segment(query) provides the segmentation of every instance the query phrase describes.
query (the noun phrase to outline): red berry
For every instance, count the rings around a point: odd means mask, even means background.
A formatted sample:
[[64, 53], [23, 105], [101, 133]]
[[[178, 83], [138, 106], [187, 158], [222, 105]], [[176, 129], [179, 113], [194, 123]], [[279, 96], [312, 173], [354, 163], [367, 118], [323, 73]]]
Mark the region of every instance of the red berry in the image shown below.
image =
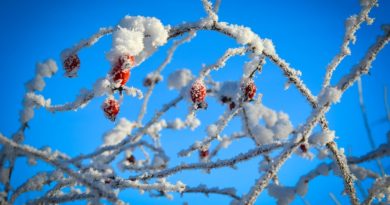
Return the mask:
[[203, 82], [200, 80], [196, 80], [192, 85], [190, 92], [191, 98], [193, 102], [194, 103], [198, 103], [203, 102], [206, 96], [207, 91], [205, 86]]
[[76, 77], [77, 75], [77, 71], [79, 70], [80, 66], [80, 60], [77, 54], [73, 54], [66, 57], [66, 58], [63, 62], [63, 66], [66, 72], [65, 75], [69, 77]]
[[248, 80], [243, 84], [242, 89], [244, 93], [246, 100], [252, 100], [254, 97], [257, 89], [255, 84], [254, 84], [253, 80], [249, 79], [251, 80]]
[[120, 107], [118, 101], [112, 98], [107, 98], [104, 102], [102, 106], [102, 107], [104, 111], [105, 116], [109, 119], [113, 121], [115, 121], [115, 119], [118, 113], [119, 113], [119, 109]]
[[207, 149], [203, 149], [205, 150], [200, 150], [199, 153], [200, 158], [203, 159], [208, 157], [209, 155], [209, 150]]
[[134, 56], [129, 55], [125, 54], [119, 58], [117, 62], [112, 69], [110, 73], [111, 76], [114, 83], [118, 83], [120, 86], [124, 86], [129, 79], [130, 75], [130, 70], [135, 64], [135, 60]]

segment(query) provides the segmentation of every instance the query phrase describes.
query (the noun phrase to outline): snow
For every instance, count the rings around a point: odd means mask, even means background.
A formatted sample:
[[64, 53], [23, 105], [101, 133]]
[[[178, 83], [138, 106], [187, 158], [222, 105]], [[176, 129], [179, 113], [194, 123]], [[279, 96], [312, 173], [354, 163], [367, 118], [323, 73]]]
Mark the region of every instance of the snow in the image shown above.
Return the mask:
[[312, 144], [324, 146], [329, 142], [332, 142], [335, 138], [335, 131], [330, 130], [326, 130], [321, 132], [316, 133], [311, 136], [310, 135], [309, 142]]
[[260, 125], [256, 125], [252, 131], [253, 135], [255, 136], [255, 140], [258, 145], [268, 144], [272, 142], [273, 142], [273, 138], [274, 134], [272, 131], [272, 130]]
[[[136, 58], [136, 64], [138, 64], [144, 60], [152, 54], [158, 47], [163, 45], [167, 42], [168, 34], [168, 28], [165, 28], [161, 22], [161, 21], [156, 18], [152, 17], [134, 16], [125, 16], [120, 22], [118, 26], [131, 32], [125, 32], [129, 34], [132, 33], [132, 35], [122, 35], [125, 37], [131, 37], [136, 38], [136, 45], [134, 45], [135, 49], [133, 52]], [[143, 37], [141, 41], [140, 40], [138, 34], [142, 34]], [[113, 54], [118, 53], [114, 49]], [[141, 50], [141, 44], [143, 44]]]
[[160, 136], [159, 134], [161, 131], [163, 129], [167, 127], [167, 123], [164, 119], [162, 120], [161, 120], [157, 122], [152, 125], [147, 129], [146, 133], [152, 137], [156, 138]]
[[191, 114], [187, 116], [186, 119], [185, 124], [186, 122], [187, 126], [189, 126], [191, 130], [195, 130], [199, 125], [200, 127], [201, 121], [198, 119], [197, 119], [195, 115]]
[[266, 53], [271, 54], [276, 54], [275, 48], [273, 44], [271, 39], [267, 39], [267, 38], [263, 40], [264, 50]]
[[216, 86], [216, 92], [220, 100], [223, 96], [224, 97], [230, 98], [231, 101], [238, 102], [238, 98], [241, 92], [240, 83], [237, 81], [226, 81], [218, 84], [218, 86]]
[[174, 118], [176, 119], [172, 122], [168, 123], [168, 127], [169, 127], [173, 129], [179, 130], [180, 129], [184, 129], [182, 128], [186, 127], [185, 121], [184, 123], [180, 118]]
[[218, 135], [218, 126], [216, 124], [212, 124], [208, 126], [206, 131], [207, 131], [208, 136], [212, 137]]
[[277, 117], [278, 120], [276, 122], [272, 127], [271, 129], [273, 130], [275, 137], [275, 139], [286, 139], [293, 130], [293, 127], [289, 119], [289, 117], [286, 113], [282, 112], [278, 112]]
[[143, 40], [144, 36], [145, 35], [141, 32], [120, 27], [118, 27], [120, 28], [113, 33], [113, 38], [112, 49], [107, 55], [108, 60], [110, 61], [112, 65], [115, 65], [120, 57], [126, 54], [133, 56], [135, 56], [139, 54], [144, 48]]
[[51, 77], [57, 72], [58, 68], [55, 61], [51, 59], [49, 59], [41, 63], [37, 63], [35, 70], [36, 75], [35, 76], [34, 78], [26, 83], [26, 87], [27, 91], [42, 91], [46, 85], [44, 81], [44, 78], [49, 78]]
[[58, 68], [56, 63], [53, 59], [49, 59], [42, 63], [38, 63], [36, 67], [36, 74], [41, 76], [44, 77], [50, 78], [53, 75], [58, 71]]
[[252, 72], [256, 69], [257, 69], [257, 67], [260, 63], [261, 58], [259, 58], [261, 57], [257, 55], [255, 56], [251, 59], [251, 61], [245, 63], [243, 67], [243, 78], [245, 78], [249, 77]]
[[[244, 104], [244, 108], [246, 111], [248, 121], [248, 125], [254, 135], [255, 139], [258, 144], [265, 144], [270, 143], [276, 140], [282, 140], [286, 139], [293, 130], [293, 126], [289, 119], [289, 117], [286, 113], [282, 112], [277, 112], [263, 105], [259, 99], [254, 103], [248, 103]], [[265, 125], [259, 124], [260, 119], [264, 121]]]
[[221, 29], [226, 31], [231, 34], [236, 39], [239, 44], [245, 45], [249, 44], [252, 46], [254, 54], [258, 55], [262, 54], [264, 48], [262, 39], [250, 29], [250, 28], [238, 25], [230, 24], [229, 24], [225, 22], [219, 22], [219, 27], [220, 25]]
[[32, 92], [27, 92], [25, 96], [24, 95], [23, 104], [24, 108], [21, 112], [20, 121], [21, 123], [25, 123], [32, 119], [34, 115], [34, 108], [37, 108], [50, 106], [51, 102], [51, 99], [49, 99], [45, 100], [43, 96], [41, 95], [36, 94]]
[[321, 105], [323, 105], [328, 102], [331, 103], [336, 103], [340, 102], [341, 94], [342, 96], [342, 91], [340, 90], [336, 87], [328, 87], [324, 89], [322, 93], [320, 93], [319, 98], [319, 102], [317, 102]]
[[273, 183], [268, 186], [268, 194], [276, 199], [278, 205], [287, 205], [291, 203], [294, 200], [295, 196], [295, 191], [293, 188], [289, 187], [285, 187], [277, 185]]
[[110, 81], [106, 78], [101, 78], [96, 81], [93, 87], [94, 95], [97, 96], [101, 96], [107, 93], [111, 93], [111, 86]]
[[168, 78], [168, 88], [171, 89], [175, 89], [179, 90], [188, 85], [194, 78], [194, 77], [189, 69], [179, 69], [170, 74]]
[[121, 118], [116, 126], [111, 130], [105, 133], [103, 137], [104, 141], [104, 146], [114, 145], [122, 141], [127, 135], [131, 134], [132, 131], [135, 126], [135, 123], [133, 122], [128, 121], [126, 118]]

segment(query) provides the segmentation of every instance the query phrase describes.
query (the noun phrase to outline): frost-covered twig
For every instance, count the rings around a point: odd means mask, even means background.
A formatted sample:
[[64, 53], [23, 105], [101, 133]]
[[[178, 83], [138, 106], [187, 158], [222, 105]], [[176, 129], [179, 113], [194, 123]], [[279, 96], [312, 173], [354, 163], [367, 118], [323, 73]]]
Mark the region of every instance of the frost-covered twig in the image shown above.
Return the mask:
[[340, 53], [339, 53], [333, 58], [331, 62], [328, 66], [326, 72], [324, 80], [323, 85], [324, 88], [328, 86], [330, 83], [331, 78], [334, 71], [340, 63], [345, 57], [351, 53], [349, 46], [350, 42], [355, 43], [356, 39], [356, 38], [355, 34], [357, 30], [359, 30], [361, 24], [365, 21], [367, 21], [367, 24], [372, 24], [373, 20], [368, 15], [372, 8], [376, 5], [377, 5], [377, 0], [368, 0], [366, 1], [362, 1], [362, 8], [359, 14], [360, 15], [354, 15], [350, 17], [346, 20], [346, 30], [344, 36], [343, 42], [341, 46]]
[[[147, 106], [151, 95], [155, 86], [156, 86], [156, 80], [162, 71], [171, 61], [174, 53], [179, 46], [190, 41], [196, 36], [196, 32], [190, 32], [187, 36], [179, 40], [173, 42], [173, 43], [172, 47], [168, 50], [167, 55], [165, 59], [159, 66], [149, 77], [149, 74], [145, 80], [145, 81], [150, 80], [150, 84], [147, 91], [141, 108], [140, 107], [140, 112], [138, 116], [137, 121], [138, 124], [142, 124], [142, 120], [144, 116], [146, 113]], [[148, 82], [144, 82], [144, 83], [148, 83], [149, 84]]]
[[182, 164], [172, 168], [153, 173], [145, 173], [138, 176], [130, 177], [130, 180], [138, 179], [140, 180], [144, 180], [152, 178], [160, 178], [165, 177], [184, 170], [203, 169], [209, 169], [232, 166], [239, 162], [248, 160], [257, 156], [263, 153], [269, 152], [275, 149], [282, 147], [284, 143], [272, 143], [274, 144], [264, 145], [250, 150], [246, 153], [240, 154], [230, 159], [224, 160], [217, 160], [216, 162], [200, 163], [186, 164]]
[[51, 155], [47, 155], [47, 154], [41, 151], [39, 151], [29, 146], [24, 145], [20, 145], [8, 139], [2, 135], [0, 133], [0, 143], [10, 148], [12, 148], [16, 150], [31, 156], [40, 158], [48, 163], [53, 165], [77, 180], [81, 183], [82, 183], [101, 194], [102, 197], [106, 197], [108, 200], [113, 201], [117, 201], [117, 199], [115, 195], [108, 190], [104, 186], [100, 184], [96, 184], [96, 182], [92, 182], [91, 180], [84, 177], [75, 172], [65, 165], [57, 161], [57, 159]]
[[89, 47], [95, 44], [98, 40], [104, 36], [112, 33], [115, 29], [116, 28], [112, 28], [108, 27], [110, 28], [100, 28], [98, 32], [94, 34], [89, 38], [81, 41], [72, 47], [64, 50], [61, 54], [63, 56], [67, 56], [72, 55], [77, 53], [82, 49], [86, 47]]
[[378, 201], [382, 201], [384, 198], [384, 203], [386, 204], [390, 203], [390, 188], [389, 190], [390, 184], [390, 177], [388, 176], [383, 176], [382, 178], [378, 178], [373, 184], [369, 191], [369, 195], [362, 204], [365, 205], [370, 205], [374, 199], [375, 198], [379, 199], [378, 200]]
[[222, 189], [217, 187], [209, 188], [205, 185], [202, 184], [196, 187], [186, 187], [186, 188], [182, 193], [182, 194], [187, 193], [202, 193], [206, 195], [207, 196], [210, 194], [217, 194], [229, 196], [233, 198], [234, 199], [239, 200], [240, 198], [240, 197], [236, 195], [236, 191], [235, 188], [224, 188]]

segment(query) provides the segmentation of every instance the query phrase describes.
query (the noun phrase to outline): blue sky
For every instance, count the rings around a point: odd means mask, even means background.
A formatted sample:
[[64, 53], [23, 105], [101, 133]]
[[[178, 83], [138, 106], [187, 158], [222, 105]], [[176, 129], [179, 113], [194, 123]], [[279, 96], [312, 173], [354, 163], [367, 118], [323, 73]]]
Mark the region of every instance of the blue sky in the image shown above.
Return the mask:
[[[93, 34], [101, 27], [113, 26], [125, 15], [157, 16], [164, 24], [176, 25], [183, 22], [193, 22], [206, 15], [199, 0], [148, 1], [134, 0], [102, 1], [41, 1], [0, 0], [0, 7], [0, 63], [0, 95], [2, 99], [0, 103], [0, 132], [9, 136], [18, 128], [18, 116], [24, 91], [24, 83], [33, 77], [36, 63], [52, 57], [59, 64], [59, 55], [62, 50]], [[315, 95], [319, 92], [326, 66], [339, 50], [344, 31], [344, 20], [351, 15], [359, 12], [359, 2], [350, 0], [312, 1], [264, 1], [248, 0], [240, 1], [222, 0], [219, 14], [220, 20], [250, 27], [261, 37], [272, 39], [278, 54], [293, 67], [302, 71], [302, 78]], [[38, 110], [27, 131], [25, 143], [38, 147], [47, 145], [73, 156], [92, 151], [102, 143], [102, 134], [115, 125], [104, 117], [100, 107], [104, 98], [97, 98], [86, 107], [75, 112], [51, 114], [44, 110]], [[47, 86], [42, 94], [51, 99], [53, 104], [60, 104], [73, 100], [81, 88], [90, 88], [97, 78], [105, 76], [110, 68], [104, 54], [110, 50], [111, 38], [105, 37], [93, 47], [84, 50], [79, 54], [82, 64], [78, 79], [64, 78], [62, 67], [57, 75], [46, 81]], [[331, 129], [336, 130], [339, 146], [345, 148], [348, 154], [361, 155], [370, 150], [359, 107], [356, 84], [343, 95], [342, 102], [335, 105], [327, 115]], [[276, 66], [268, 61], [262, 74], [255, 79], [259, 92], [263, 93], [263, 103], [270, 108], [288, 113], [295, 127], [303, 123], [312, 110], [294, 87], [284, 92], [283, 85], [286, 80]], [[390, 60], [390, 48], [386, 47], [378, 56], [369, 75], [362, 78], [364, 94], [368, 116], [376, 143], [383, 143], [390, 124], [379, 121], [385, 117], [383, 98], [384, 86], [390, 86]], [[237, 46], [233, 40], [214, 32], [200, 32], [193, 41], [180, 47], [163, 73], [165, 77], [174, 70], [185, 67], [197, 74], [203, 64], [213, 63], [227, 48]], [[185, 172], [169, 178], [173, 182], [179, 179], [190, 185], [204, 184], [223, 187], [235, 186], [239, 194], [246, 193], [259, 175], [257, 168], [259, 158], [240, 164], [238, 170], [226, 169], [215, 170], [209, 175], [196, 171]], [[351, 46], [352, 54], [343, 61], [334, 75], [333, 84], [364, 56], [367, 49], [381, 33], [380, 25], [390, 21], [390, 1], [379, 1], [381, 7], [373, 9], [370, 16], [376, 18], [372, 26], [363, 25], [357, 33], [357, 44]], [[176, 153], [196, 140], [203, 139], [205, 126], [217, 120], [224, 110], [215, 100], [210, 100], [210, 109], [198, 113], [203, 125], [194, 132], [186, 131], [179, 132], [163, 131], [162, 143], [171, 157], [170, 167], [184, 161], [197, 161], [195, 156], [188, 159], [176, 159]], [[343, 188], [341, 179], [332, 175], [328, 177], [319, 177], [310, 184], [308, 194], [305, 198], [312, 204], [332, 204], [327, 194], [332, 191], [341, 202], [348, 203], [347, 197], [341, 195]], [[228, 204], [229, 198], [212, 195], [208, 198], [202, 195], [187, 194], [182, 197], [175, 195], [175, 201], [149, 198], [147, 194], [141, 195], [136, 191], [125, 191], [122, 196], [132, 204], [181, 204], [185, 201], [195, 204]], [[282, 185], [294, 185], [300, 177], [319, 163], [295, 156], [282, 167], [279, 175]], [[143, 89], [142, 82], [145, 75], [156, 68], [163, 60], [170, 42], [133, 72], [129, 84]], [[212, 73], [215, 80], [239, 80], [246, 57], [234, 57], [222, 71]], [[152, 104], [146, 118], [150, 118], [155, 110], [177, 95], [176, 91], [167, 91], [166, 80], [156, 87], [151, 100]], [[15, 188], [38, 170], [51, 170], [50, 166], [40, 164], [35, 167], [26, 166], [26, 159], [19, 159], [12, 183]], [[133, 98], [126, 98], [119, 117], [136, 119], [141, 102]], [[251, 142], [242, 140], [222, 152], [219, 158], [226, 158], [253, 147]], [[176, 109], [167, 113], [166, 118], [185, 117], [188, 104], [182, 102]], [[267, 204], [275, 202], [264, 191], [256, 204]], [[224, 131], [227, 134], [240, 129], [240, 122], [236, 120]], [[24, 195], [18, 203], [36, 196], [36, 192]], [[390, 160], [382, 160], [389, 173]], [[302, 204], [302, 200], [297, 197], [293, 204]], [[373, 162], [365, 165], [378, 170]]]

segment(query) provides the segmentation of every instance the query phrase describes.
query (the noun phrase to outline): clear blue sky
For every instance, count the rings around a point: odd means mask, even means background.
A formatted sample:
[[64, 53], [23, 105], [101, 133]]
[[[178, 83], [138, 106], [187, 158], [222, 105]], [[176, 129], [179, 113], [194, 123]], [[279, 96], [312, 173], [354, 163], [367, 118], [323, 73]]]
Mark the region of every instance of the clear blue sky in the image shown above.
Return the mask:
[[[24, 83], [33, 77], [35, 63], [53, 57], [59, 64], [59, 55], [62, 50], [91, 35], [101, 27], [113, 26], [125, 15], [155, 16], [165, 24], [176, 25], [185, 21], [190, 23], [206, 15], [199, 0], [145, 1], [139, 0], [97, 1], [41, 1], [0, 0], [0, 7], [0, 74], [1, 78], [0, 85], [0, 132], [9, 136], [18, 128], [18, 116], [24, 91]], [[344, 20], [351, 15], [359, 12], [359, 1], [346, 0], [316, 1], [271, 1], [245, 0], [241, 1], [223, 0], [220, 10], [220, 20], [247, 26], [264, 38], [272, 38], [278, 54], [289, 62], [291, 66], [302, 71], [302, 78], [314, 94], [318, 94], [326, 66], [339, 50], [344, 31]], [[83, 153], [91, 152], [102, 143], [102, 134], [115, 125], [105, 118], [100, 108], [103, 98], [97, 98], [84, 109], [73, 112], [51, 114], [44, 110], [38, 110], [26, 133], [26, 143], [37, 147], [50, 146], [74, 156]], [[82, 51], [80, 55], [82, 66], [77, 79], [64, 78], [62, 67], [57, 75], [46, 82], [47, 86], [43, 94], [52, 100], [53, 105], [72, 101], [81, 88], [91, 88], [94, 81], [99, 77], [105, 76], [109, 69], [109, 64], [105, 57], [105, 52], [110, 51], [111, 37], [105, 37], [93, 47]], [[327, 115], [331, 129], [336, 130], [340, 147], [344, 147], [348, 154], [360, 155], [370, 150], [358, 103], [357, 87], [353, 86], [342, 98], [342, 103], [335, 105]], [[274, 110], [281, 110], [289, 114], [294, 126], [302, 124], [310, 113], [309, 105], [293, 86], [287, 91], [282, 90], [285, 80], [278, 68], [268, 61], [262, 75], [255, 79], [259, 92], [263, 93], [263, 103]], [[368, 116], [376, 143], [381, 144], [386, 140], [385, 134], [390, 128], [389, 123], [377, 123], [386, 116], [383, 101], [383, 89], [385, 85], [390, 86], [390, 48], [386, 47], [379, 55], [369, 76], [363, 78], [364, 94]], [[195, 73], [199, 72], [202, 63], [213, 63], [227, 48], [236, 46], [235, 42], [219, 34], [208, 32], [199, 32], [197, 37], [190, 43], [179, 48], [172, 62], [163, 72], [164, 76], [179, 68], [188, 67]], [[212, 186], [228, 187], [235, 186], [239, 194], [246, 193], [259, 175], [257, 171], [258, 158], [251, 161], [240, 164], [238, 170], [224, 169], [214, 170], [210, 176], [198, 171], [185, 172], [168, 179], [174, 182], [178, 179], [189, 185], [196, 185], [202, 183]], [[357, 32], [357, 44], [351, 46], [353, 56], [347, 57], [340, 66], [335, 75], [336, 81], [361, 59], [367, 49], [381, 32], [380, 25], [384, 23], [390, 23], [390, 2], [382, 0], [379, 8], [374, 8], [370, 16], [376, 18], [372, 26], [363, 25], [361, 30]], [[194, 132], [184, 131], [178, 134], [170, 131], [163, 132], [162, 142], [167, 148], [172, 160], [170, 166], [176, 165], [183, 160], [196, 161], [196, 156], [186, 159], [176, 159], [176, 154], [180, 149], [203, 137], [206, 124], [216, 121], [224, 109], [211, 99], [209, 109], [198, 114], [203, 121], [203, 125]], [[327, 193], [333, 192], [343, 204], [348, 202], [347, 197], [340, 195], [343, 189], [342, 180], [331, 173], [331, 177], [319, 177], [310, 184], [308, 194], [305, 198], [312, 204], [333, 204]], [[187, 194], [182, 198], [176, 194], [174, 203], [165, 199], [150, 199], [147, 194], [139, 195], [137, 191], [126, 191], [121, 195], [132, 204], [181, 204], [185, 201], [195, 204], [228, 204], [229, 198], [212, 195], [208, 198], [202, 195]], [[282, 167], [279, 175], [281, 183], [285, 185], [294, 185], [300, 176], [316, 166], [318, 160], [311, 161], [295, 156]], [[144, 89], [141, 84], [144, 76], [158, 66], [164, 58], [170, 43], [133, 72], [129, 84]], [[218, 80], [238, 80], [241, 74], [243, 62], [247, 61], [247, 57], [235, 57], [224, 69], [212, 75]], [[24, 159], [19, 159], [12, 183], [15, 188], [38, 170], [50, 170], [51, 166], [41, 165], [34, 167], [27, 166]], [[157, 88], [150, 102], [160, 102], [149, 106], [150, 110], [146, 117], [150, 118], [154, 111], [178, 94], [174, 91], [168, 92], [165, 80]], [[126, 98], [119, 117], [126, 117], [131, 120], [136, 119], [141, 100]], [[249, 141], [242, 140], [220, 154], [221, 159], [232, 156], [253, 146]], [[167, 113], [167, 119], [172, 119], [177, 115], [184, 118], [188, 104], [182, 102], [176, 110]], [[259, 198], [257, 204], [269, 204], [275, 201], [264, 192]], [[235, 120], [231, 126], [225, 130], [227, 134], [240, 129], [239, 121]], [[18, 203], [36, 196], [36, 192], [24, 195]], [[390, 160], [383, 160], [386, 170], [390, 172]], [[375, 163], [365, 164], [377, 171]], [[301, 199], [297, 198], [292, 204], [302, 204]], [[367, 187], [369, 183], [362, 183]]]

